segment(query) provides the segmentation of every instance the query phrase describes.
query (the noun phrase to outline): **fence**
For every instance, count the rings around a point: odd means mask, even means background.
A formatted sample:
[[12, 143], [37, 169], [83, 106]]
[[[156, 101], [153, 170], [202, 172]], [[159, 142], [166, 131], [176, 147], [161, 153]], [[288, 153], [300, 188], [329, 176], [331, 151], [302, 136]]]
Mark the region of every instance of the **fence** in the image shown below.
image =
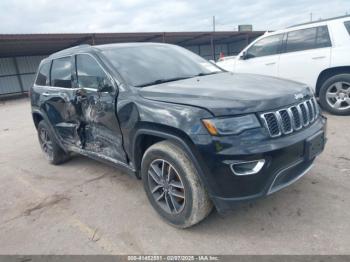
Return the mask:
[[23, 57], [0, 58], [0, 95], [17, 94], [23, 93], [27, 92], [29, 88], [33, 83], [36, 71], [38, 66], [40, 62], [45, 56], [26, 56]]

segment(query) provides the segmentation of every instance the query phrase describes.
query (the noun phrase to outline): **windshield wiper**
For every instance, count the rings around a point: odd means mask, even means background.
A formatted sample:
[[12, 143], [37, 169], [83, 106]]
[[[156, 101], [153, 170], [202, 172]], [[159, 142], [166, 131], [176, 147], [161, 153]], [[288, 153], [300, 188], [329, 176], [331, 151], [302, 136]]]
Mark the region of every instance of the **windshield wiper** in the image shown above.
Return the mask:
[[156, 85], [169, 82], [180, 80], [191, 78], [192, 77], [186, 76], [188, 77], [181, 77], [166, 79], [160, 79], [144, 84], [135, 86], [138, 87], [144, 87], [154, 85]]
[[220, 73], [224, 72], [222, 71], [214, 71], [216, 72], [204, 73], [200, 73], [196, 75], [183, 77], [179, 77], [166, 79], [160, 79], [150, 82], [140, 85], [135, 86], [137, 87], [144, 87], [154, 85], [156, 85], [169, 82], [181, 80], [197, 77], [209, 75]]
[[204, 73], [200, 73], [196, 75], [192, 76], [193, 77], [197, 77], [209, 75], [221, 73], [224, 71], [216, 71], [214, 72]]

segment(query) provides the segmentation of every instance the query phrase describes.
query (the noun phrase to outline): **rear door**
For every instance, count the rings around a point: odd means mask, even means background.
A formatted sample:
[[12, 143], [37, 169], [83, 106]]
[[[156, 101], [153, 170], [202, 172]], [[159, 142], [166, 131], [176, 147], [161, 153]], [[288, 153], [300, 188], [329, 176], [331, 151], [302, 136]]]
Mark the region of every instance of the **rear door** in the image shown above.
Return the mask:
[[331, 48], [331, 42], [327, 26], [322, 26], [297, 30], [288, 32], [286, 38], [283, 49], [283, 52], [280, 57], [278, 76], [284, 78], [293, 80], [305, 83], [314, 89], [316, 84], [319, 73], [330, 66]]
[[[118, 90], [112, 79], [108, 73], [103, 67], [96, 57], [89, 54], [78, 54], [75, 56], [76, 66], [76, 83], [77, 87], [76, 100], [76, 106], [79, 110], [81, 121], [79, 130], [82, 146], [86, 150], [97, 154], [112, 161], [116, 160], [119, 162], [126, 163], [126, 156], [123, 147], [123, 142], [118, 120], [115, 113], [116, 99]], [[101, 91], [102, 86], [107, 88]]]
[[268, 36], [259, 40], [250, 47], [245, 51], [245, 55], [238, 58], [236, 62], [235, 72], [242, 73], [249, 73], [266, 75], [273, 76], [277, 76], [278, 72], [279, 55], [282, 44], [283, 34], [274, 35]]
[[69, 146], [73, 145], [80, 146], [80, 140], [77, 132], [80, 124], [80, 118], [75, 101], [75, 90], [72, 85], [73, 75], [74, 70], [73, 65], [73, 61], [71, 55], [53, 60], [51, 65], [49, 85], [41, 95], [42, 97], [42, 109], [46, 114], [51, 124], [64, 143]]

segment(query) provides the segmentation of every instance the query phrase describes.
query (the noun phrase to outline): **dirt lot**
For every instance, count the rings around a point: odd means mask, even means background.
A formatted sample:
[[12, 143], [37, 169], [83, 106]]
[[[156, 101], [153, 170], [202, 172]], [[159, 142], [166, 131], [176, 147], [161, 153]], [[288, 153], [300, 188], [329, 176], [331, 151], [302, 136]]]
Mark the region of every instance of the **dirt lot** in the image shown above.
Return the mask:
[[222, 216], [214, 212], [202, 223], [188, 230], [180, 230], [170, 227], [159, 218], [148, 203], [140, 182], [134, 178], [108, 166], [84, 157], [75, 157], [69, 162], [60, 166], [49, 165], [41, 152], [31, 118], [29, 101], [25, 99], [1, 102], [0, 107], [0, 193], [0, 254], [136, 254], [140, 253], [155, 254], [344, 254], [350, 254], [350, 117], [337, 117], [329, 115], [328, 144], [322, 156], [317, 159], [315, 167], [302, 179], [288, 188], [256, 203], [244, 206], [231, 214]]

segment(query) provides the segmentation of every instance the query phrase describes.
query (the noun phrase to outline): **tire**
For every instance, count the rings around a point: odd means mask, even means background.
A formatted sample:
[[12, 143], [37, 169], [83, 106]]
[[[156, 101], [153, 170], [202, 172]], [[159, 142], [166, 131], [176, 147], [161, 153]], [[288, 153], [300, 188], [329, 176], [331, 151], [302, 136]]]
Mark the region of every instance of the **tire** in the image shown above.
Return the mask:
[[[329, 78], [325, 81], [321, 87], [319, 95], [319, 100], [322, 107], [327, 111], [333, 114], [338, 115], [350, 115], [350, 74], [340, 74]], [[337, 107], [338, 104], [341, 107]]]
[[37, 130], [38, 132], [38, 137], [41, 148], [45, 155], [45, 156], [50, 163], [54, 165], [58, 165], [62, 163], [67, 161], [70, 157], [70, 155], [63, 150], [58, 144], [55, 138], [50, 131], [50, 130], [47, 124], [44, 120], [43, 120], [39, 122]]
[[[192, 162], [186, 152], [176, 145], [169, 141], [163, 141], [153, 145], [147, 149], [143, 157], [141, 167], [141, 174], [144, 188], [148, 198], [153, 207], [164, 220], [171, 225], [178, 228], [188, 228], [198, 223], [208, 216], [211, 211], [213, 206], [205, 189], [199, 180], [198, 173]], [[166, 179], [161, 182], [161, 174], [164, 174]], [[162, 166], [163, 162], [165, 172], [161, 172]], [[167, 175], [170, 169], [170, 180]], [[158, 178], [158, 184], [153, 177]], [[153, 192], [158, 185], [160, 188]], [[159, 201], [155, 200], [160, 197]], [[167, 206], [167, 199], [169, 204]]]

